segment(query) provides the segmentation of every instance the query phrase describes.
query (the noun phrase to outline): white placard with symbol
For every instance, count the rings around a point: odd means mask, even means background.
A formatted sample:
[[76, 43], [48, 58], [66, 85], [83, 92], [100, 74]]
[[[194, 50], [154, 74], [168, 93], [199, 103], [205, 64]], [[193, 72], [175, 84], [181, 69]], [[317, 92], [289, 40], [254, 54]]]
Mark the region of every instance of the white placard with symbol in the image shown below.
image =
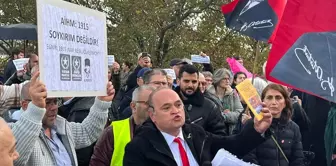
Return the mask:
[[29, 58], [23, 58], [19, 59], [13, 60], [13, 62], [15, 66], [17, 71], [25, 70], [24, 69], [24, 65], [28, 63], [29, 62]]
[[195, 63], [208, 64], [210, 64], [210, 57], [208, 56], [195, 55], [191, 55], [191, 61]]
[[174, 81], [176, 79], [176, 75], [173, 69], [162, 69], [166, 71], [168, 76], [170, 76]]
[[107, 54], [106, 16], [104, 13], [71, 3], [59, 0], [37, 0], [38, 32], [38, 45], [40, 56], [39, 55], [40, 73], [40, 78], [46, 85], [48, 97], [67, 97], [90, 96], [102, 96], [106, 95], [106, 91], [108, 67], [106, 55]]
[[114, 55], [108, 55], [108, 66], [112, 66], [115, 61]]

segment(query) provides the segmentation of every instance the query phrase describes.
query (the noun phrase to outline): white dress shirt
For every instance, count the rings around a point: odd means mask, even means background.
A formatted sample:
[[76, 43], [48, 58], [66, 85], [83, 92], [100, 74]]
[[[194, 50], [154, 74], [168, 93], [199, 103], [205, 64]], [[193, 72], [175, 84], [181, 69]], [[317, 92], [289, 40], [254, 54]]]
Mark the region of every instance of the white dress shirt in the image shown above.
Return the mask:
[[[176, 143], [175, 144], [174, 139], [177, 138], [167, 133], [163, 132], [161, 132], [165, 139], [171, 151], [176, 162], [178, 166], [183, 166], [182, 162], [181, 157], [178, 146], [178, 143]], [[180, 129], [180, 134], [179, 132], [178, 138], [180, 138], [182, 145], [186, 152], [188, 157], [189, 163], [190, 166], [198, 166], [198, 164], [191, 151], [188, 145], [183, 136], [182, 129]]]

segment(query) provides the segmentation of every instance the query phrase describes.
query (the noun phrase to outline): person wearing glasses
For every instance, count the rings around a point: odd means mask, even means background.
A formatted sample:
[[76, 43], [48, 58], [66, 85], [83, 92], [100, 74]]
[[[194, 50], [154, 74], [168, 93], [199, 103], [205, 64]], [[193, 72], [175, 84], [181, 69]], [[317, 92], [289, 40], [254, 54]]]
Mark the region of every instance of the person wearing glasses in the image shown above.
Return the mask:
[[11, 123], [10, 126], [16, 139], [17, 145], [17, 152], [22, 156], [13, 162], [15, 166], [31, 165], [39, 165], [43, 166], [58, 165], [78, 165], [78, 161], [76, 155], [76, 149], [88, 147], [98, 139], [102, 132], [106, 123], [108, 115], [108, 109], [114, 96], [114, 90], [111, 81], [107, 85], [107, 95], [96, 97], [95, 101], [90, 110], [89, 114], [82, 123], [69, 122], [65, 119], [58, 115], [58, 100], [55, 98], [48, 98], [46, 86], [39, 79], [40, 73], [36, 71], [30, 81], [29, 92], [32, 101], [28, 105], [27, 109], [16, 123]]
[[223, 68], [216, 70], [213, 76], [213, 86], [211, 86], [208, 90], [209, 93], [211, 93], [216, 96], [219, 103], [221, 103], [221, 107], [220, 109], [222, 114], [224, 118], [224, 120], [228, 127], [228, 131], [230, 135], [232, 134], [235, 127], [238, 121], [239, 114], [243, 111], [243, 107], [240, 101], [239, 95], [238, 95], [237, 91], [233, 90], [231, 86], [233, 80], [233, 76], [231, 72], [227, 69]]
[[132, 116], [126, 119], [112, 122], [110, 126], [105, 129], [101, 137], [95, 146], [93, 155], [91, 156], [90, 166], [108, 166], [112, 165], [117, 166], [122, 165], [124, 154], [124, 149], [127, 143], [130, 142], [133, 137], [135, 130], [145, 122], [148, 117], [148, 106], [147, 102], [150, 94], [154, 91], [155, 88], [149, 85], [143, 85], [133, 90], [132, 101], [130, 105], [132, 112]]
[[[144, 68], [139, 71], [137, 81], [138, 86], [147, 85], [151, 86], [156, 89], [157, 88], [164, 87], [168, 87], [167, 74], [164, 70], [160, 69], [154, 69]], [[131, 100], [127, 103], [128, 106], [125, 105], [125, 103], [121, 104], [118, 110], [119, 111], [119, 120], [125, 119], [130, 117], [132, 115], [132, 111], [130, 106]], [[132, 94], [127, 97], [128, 98], [132, 99]], [[126, 106], [124, 109], [121, 109], [121, 106]], [[132, 92], [133, 93], [134, 89]]]

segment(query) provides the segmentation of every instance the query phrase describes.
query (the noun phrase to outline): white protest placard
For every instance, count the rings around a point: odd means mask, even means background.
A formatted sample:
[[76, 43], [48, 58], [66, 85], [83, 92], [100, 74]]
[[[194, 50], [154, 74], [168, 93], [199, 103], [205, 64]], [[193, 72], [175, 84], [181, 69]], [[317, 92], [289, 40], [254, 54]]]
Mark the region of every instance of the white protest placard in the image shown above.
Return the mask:
[[15, 66], [17, 71], [24, 70], [24, 65], [28, 63], [29, 59], [30, 58], [23, 58], [19, 59], [13, 60], [13, 62]]
[[195, 63], [208, 64], [210, 64], [210, 57], [208, 56], [204, 56], [204, 57], [200, 55], [191, 55], [191, 61]]
[[176, 75], [173, 69], [164, 69], [162, 70], [166, 71], [168, 76], [170, 76], [174, 81], [176, 79]]
[[114, 55], [108, 55], [108, 66], [112, 66], [115, 61]]
[[40, 78], [46, 85], [48, 97], [60, 97], [91, 96], [102, 96], [106, 95], [106, 90], [108, 69], [107, 58], [107, 50], [106, 14], [81, 6], [61, 0], [37, 0], [38, 46], [39, 50]]

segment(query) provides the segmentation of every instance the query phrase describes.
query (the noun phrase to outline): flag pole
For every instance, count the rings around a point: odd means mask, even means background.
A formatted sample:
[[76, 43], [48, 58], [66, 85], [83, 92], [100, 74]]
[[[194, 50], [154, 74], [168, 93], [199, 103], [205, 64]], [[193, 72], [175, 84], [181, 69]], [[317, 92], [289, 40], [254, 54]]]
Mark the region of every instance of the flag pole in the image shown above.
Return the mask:
[[255, 52], [253, 65], [252, 74], [253, 74], [252, 77], [252, 84], [254, 84], [255, 74], [256, 72], [257, 60], [260, 55], [259, 41], [256, 40], [255, 43]]
[[[258, 40], [255, 40], [255, 47], [253, 48], [255, 48], [254, 52], [255, 50], [254, 55], [254, 59], [252, 73], [252, 86], [254, 83], [255, 75], [257, 63], [257, 60], [260, 55], [259, 42]], [[249, 107], [246, 107], [245, 112], [245, 114], [250, 115], [250, 111]]]

